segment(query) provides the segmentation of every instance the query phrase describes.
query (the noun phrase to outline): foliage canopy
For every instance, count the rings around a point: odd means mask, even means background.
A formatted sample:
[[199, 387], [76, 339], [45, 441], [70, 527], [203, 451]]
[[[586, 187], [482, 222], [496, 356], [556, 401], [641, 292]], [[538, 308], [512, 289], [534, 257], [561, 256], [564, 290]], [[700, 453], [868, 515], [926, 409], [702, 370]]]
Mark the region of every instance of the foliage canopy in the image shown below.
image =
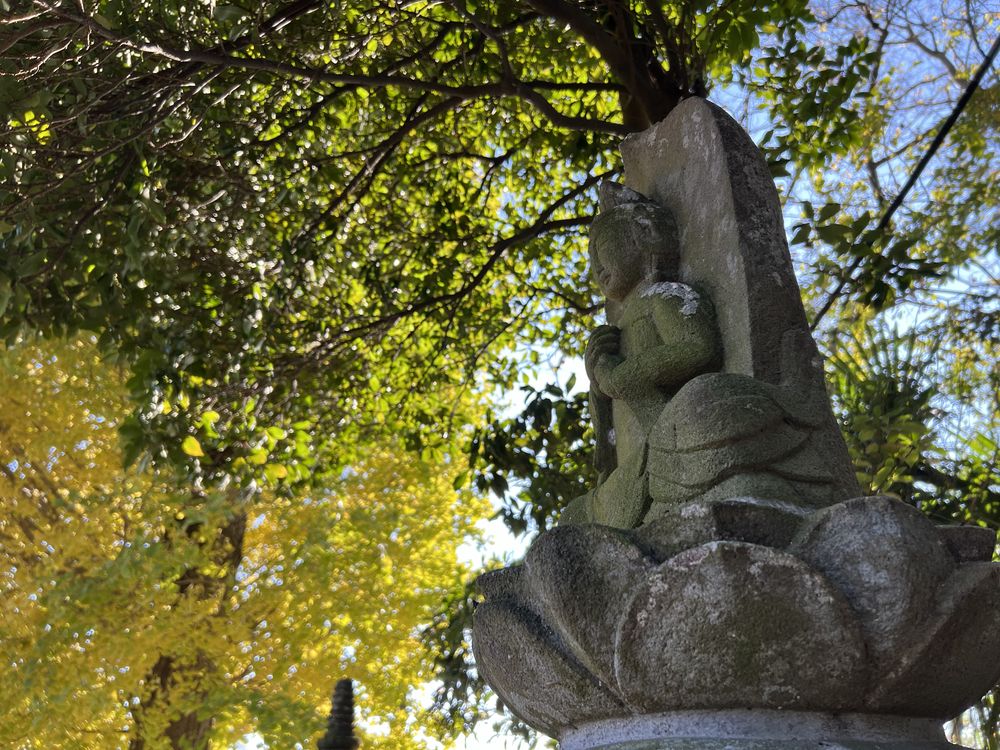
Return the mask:
[[78, 341], [21, 346], [0, 358], [0, 391], [4, 418], [0, 431], [0, 570], [4, 613], [0, 621], [1, 672], [7, 689], [0, 703], [0, 744], [10, 748], [77, 747], [98, 750], [183, 747], [209, 737], [220, 748], [255, 730], [275, 747], [292, 747], [319, 734], [324, 725], [322, 710], [334, 682], [347, 673], [364, 689], [360, 718], [380, 733], [366, 739], [367, 747], [421, 747], [422, 708], [415, 687], [430, 678], [433, 663], [417, 636], [443, 599], [462, 589], [466, 572], [456, 559], [456, 548], [484, 509], [481, 502], [454, 492], [449, 474], [400, 451], [393, 443], [369, 446], [366, 459], [336, 481], [306, 496], [264, 490], [249, 507], [224, 494], [182, 492], [171, 480], [122, 471], [116, 428], [128, 410], [121, 371], [105, 365], [92, 342]]
[[[0, 204], [4, 225], [3, 294], [8, 338], [28, 328], [56, 333], [82, 327], [100, 332], [102, 345], [132, 364], [136, 412], [125, 433], [137, 452], [184, 465], [183, 439], [206, 410], [221, 415], [202, 461], [185, 461], [195, 474], [230, 473], [264, 441], [267, 428], [306, 418], [321, 422], [345, 446], [354, 432], [389, 427], [420, 447], [450, 423], [452, 405], [445, 396], [478, 376], [508, 388], [519, 372], [516, 344], [576, 350], [596, 304], [581, 250], [597, 181], [619, 170], [614, 150], [621, 135], [661, 118], [683, 96], [705, 90], [709, 72], [728, 81], [757, 55], [804, 48], [798, 36], [813, 16], [803, 2], [584, 6], [558, 0], [532, 3], [271, 3], [258, 6], [102, 2], [78, 7], [38, 0], [9, 18], [3, 114], [12, 125], [4, 139], [4, 170], [14, 187]], [[803, 119], [819, 128], [777, 139], [837, 149], [859, 137], [851, 110], [824, 101]], [[847, 95], [860, 85], [870, 63], [863, 38], [808, 58]], [[283, 443], [289, 468], [300, 463]]]

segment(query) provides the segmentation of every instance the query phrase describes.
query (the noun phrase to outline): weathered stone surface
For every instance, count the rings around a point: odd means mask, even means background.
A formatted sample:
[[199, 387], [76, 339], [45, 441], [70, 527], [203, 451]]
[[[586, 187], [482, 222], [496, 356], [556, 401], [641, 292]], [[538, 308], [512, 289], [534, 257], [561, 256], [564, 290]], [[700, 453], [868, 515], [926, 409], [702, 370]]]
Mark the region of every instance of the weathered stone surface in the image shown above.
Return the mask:
[[633, 592], [655, 566], [623, 532], [607, 527], [562, 526], [541, 536], [532, 546], [526, 558], [526, 572], [539, 607], [553, 627], [559, 631], [573, 655], [608, 685], [614, 685], [614, 654], [609, 636], [615, 632], [622, 610]]
[[[736, 470], [753, 470], [786, 457], [801, 447], [808, 435], [807, 431], [786, 423], [784, 410], [771, 398], [764, 394], [752, 378], [708, 373], [686, 384], [665, 408], [650, 436], [652, 473], [655, 478], [663, 474], [674, 482], [690, 488], [709, 488], [712, 483]], [[650, 487], [655, 499], [656, 488]]]
[[794, 383], [799, 396], [822, 425], [816, 432], [816, 451], [826, 457], [841, 499], [859, 494], [851, 463], [826, 397], [821, 359], [809, 333], [787, 246], [779, 199], [766, 163], [751, 139], [727, 113], [710, 103], [693, 97], [681, 103], [666, 119], [644, 132], [628, 137], [621, 146], [625, 167], [625, 184], [669, 209], [676, 218], [680, 233], [680, 282], [703, 289], [713, 301], [722, 339], [723, 372], [746, 375], [775, 386]]
[[476, 580], [476, 586], [480, 593], [488, 599], [495, 600], [502, 598], [520, 598], [524, 589], [523, 578], [524, 569], [522, 565], [513, 565], [507, 567], [482, 573]]
[[598, 486], [570, 506], [564, 522], [594, 522], [631, 529], [661, 512], [657, 505], [678, 506], [697, 498], [706, 502], [750, 495], [818, 508], [858, 494], [853, 470], [826, 396], [820, 358], [807, 327], [786, 244], [776, 191], [762, 155], [739, 126], [713, 105], [694, 99], [684, 102], [662, 123], [625, 141], [622, 150], [630, 189], [609, 182], [600, 189], [601, 209], [591, 225], [591, 273], [606, 296], [608, 323], [593, 330], [585, 355], [597, 445]]
[[804, 525], [790, 550], [830, 579], [847, 598], [859, 617], [875, 672], [891, 670], [914, 634], [919, 631], [936, 608], [939, 587], [955, 570], [955, 562], [933, 524], [916, 509], [890, 497], [863, 497], [816, 512]]
[[733, 738], [723, 739], [674, 738], [672, 739], [629, 741], [620, 743], [596, 745], [586, 750], [957, 750], [958, 746], [952, 744], [944, 740], [936, 741], [880, 741], [850, 740], [839, 741], [821, 740], [803, 740], [795, 738], [786, 740]]
[[663, 436], [662, 445], [684, 453], [713, 447], [718, 442], [720, 433], [732, 441], [765, 437], [753, 442], [753, 449], [759, 452], [752, 460], [760, 462], [773, 460], [775, 456], [789, 453], [803, 440], [804, 429], [796, 430], [776, 441], [771, 437], [786, 417], [786, 412], [771, 395], [758, 386], [758, 381], [748, 376], [717, 374], [713, 373], [692, 379], [678, 393], [667, 407], [667, 411], [679, 408], [692, 419], [676, 421], [672, 436]]
[[509, 600], [502, 599], [494, 602], [488, 601], [480, 605], [475, 612], [473, 646], [477, 667], [483, 677], [517, 716], [539, 731], [555, 736], [567, 728], [586, 721], [625, 715], [628, 709], [595, 676], [580, 664], [565, 650], [558, 647], [560, 639], [537, 615]]
[[990, 563], [972, 563], [964, 566], [936, 592], [938, 599], [930, 620], [908, 634], [909, 640], [890, 672], [879, 677], [866, 702], [872, 711], [947, 719], [955, 716], [994, 686], [1000, 677], [1000, 566]]
[[849, 708], [866, 686], [865, 645], [848, 603], [821, 576], [791, 555], [759, 546], [733, 542], [715, 542], [686, 551], [658, 567], [630, 601], [615, 639], [617, 684], [628, 702], [641, 713], [684, 708], [761, 707], [835, 710]]
[[[487, 599], [476, 613], [473, 637], [478, 669], [512, 711], [535, 727], [560, 739], [564, 750], [789, 750], [793, 748], [927, 750], [949, 747], [927, 722], [956, 714], [1000, 678], [1000, 568], [989, 563], [996, 537], [983, 529], [937, 527], [914, 509], [888, 497], [858, 498], [854, 473], [825, 393], [820, 359], [807, 327], [787, 250], [777, 195], [763, 159], [746, 134], [718, 107], [694, 99], [683, 102], [665, 121], [623, 144], [628, 188], [610, 183], [601, 187], [601, 210], [592, 226], [590, 252], [594, 276], [607, 298], [608, 323], [594, 330], [585, 353], [597, 446], [598, 486], [567, 509], [564, 526], [540, 535], [523, 565], [484, 576], [479, 584]], [[713, 714], [708, 724], [675, 724], [699, 711]]]
[[[782, 367], [783, 337], [786, 331], [808, 329], [786, 242], [779, 198], [764, 159], [747, 134], [722, 110], [706, 101], [692, 98], [682, 103], [666, 119], [643, 132], [627, 137], [621, 146], [625, 169], [625, 184], [669, 209], [677, 219], [683, 251], [680, 270], [683, 281], [702, 285], [717, 304], [727, 372], [742, 373], [776, 385], [788, 378]], [[819, 364], [816, 354], [803, 348], [801, 366], [810, 370]]]
[[751, 497], [734, 497], [714, 502], [693, 502], [677, 507], [662, 505], [653, 508], [663, 508], [663, 513], [634, 531], [632, 535], [659, 562], [690, 548], [713, 541], [739, 541], [783, 549], [790, 543], [807, 514], [798, 506], [778, 501]]
[[938, 526], [938, 532], [946, 546], [958, 562], [980, 562], [992, 560], [997, 541], [997, 534], [995, 530], [976, 526]]
[[818, 450], [817, 432], [823, 425], [813, 416], [804, 417], [797, 406], [803, 395], [794, 389], [778, 388], [741, 374], [711, 373], [698, 376], [684, 385], [664, 408], [649, 434], [649, 488], [653, 504], [647, 518], [657, 515], [659, 505], [676, 505], [696, 497], [703, 501], [740, 496], [768, 498], [807, 507], [820, 507], [845, 498], [837, 496], [838, 486], [828, 464], [828, 456]]
[[597, 487], [572, 507], [566, 518], [582, 518], [594, 522], [628, 528], [639, 525], [649, 506], [646, 464], [649, 430], [674, 392], [697, 375], [718, 369], [720, 360], [719, 339], [710, 300], [701, 297], [697, 290], [675, 281], [679, 252], [674, 216], [660, 206], [627, 189], [609, 182], [601, 188], [601, 211], [592, 224], [590, 249], [592, 273], [608, 300], [608, 325], [597, 326], [590, 337], [584, 361], [591, 384], [591, 409], [597, 441], [596, 461], [601, 477]]
[[919, 717], [950, 717], [975, 700], [1000, 677], [1000, 568], [990, 563], [959, 563], [937, 527], [916, 510], [888, 497], [860, 498], [806, 515], [798, 507], [757, 498], [693, 503], [631, 532], [590, 525], [560, 527], [539, 537], [524, 565], [485, 575], [480, 584], [488, 600], [476, 614], [474, 641], [480, 671], [515, 712], [533, 725], [556, 736], [598, 716], [623, 719], [661, 711], [747, 707], [811, 711], [861, 711]]
[[874, 750], [889, 748], [896, 750], [956, 750], [956, 746], [945, 741], [941, 723], [933, 720], [863, 714], [734, 709], [711, 711], [678, 711], [634, 717], [591, 722], [564, 733], [560, 742], [560, 750], [682, 750], [688, 748], [723, 750], [817, 749], [832, 750], [842, 748]]

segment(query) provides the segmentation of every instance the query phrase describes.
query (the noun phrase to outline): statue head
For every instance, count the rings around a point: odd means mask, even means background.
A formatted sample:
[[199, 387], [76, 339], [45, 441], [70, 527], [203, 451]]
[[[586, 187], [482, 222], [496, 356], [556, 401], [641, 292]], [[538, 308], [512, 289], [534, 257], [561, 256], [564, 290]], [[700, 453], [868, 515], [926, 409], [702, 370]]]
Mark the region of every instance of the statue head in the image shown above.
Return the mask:
[[591, 224], [589, 245], [592, 275], [609, 301], [620, 302], [643, 280], [657, 281], [677, 279], [679, 272], [680, 252], [678, 231], [675, 219], [670, 211], [640, 194], [613, 181], [604, 181], [599, 189], [600, 211]]

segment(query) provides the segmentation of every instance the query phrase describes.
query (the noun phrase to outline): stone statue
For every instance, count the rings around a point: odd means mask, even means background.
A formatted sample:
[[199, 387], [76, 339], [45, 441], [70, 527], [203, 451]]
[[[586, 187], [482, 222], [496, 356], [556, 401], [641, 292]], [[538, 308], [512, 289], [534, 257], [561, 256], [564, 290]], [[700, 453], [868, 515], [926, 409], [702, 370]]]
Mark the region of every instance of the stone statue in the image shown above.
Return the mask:
[[650, 508], [648, 474], [649, 434], [671, 397], [694, 376], [719, 369], [721, 344], [710, 302], [695, 289], [678, 281], [680, 257], [678, 229], [671, 213], [632, 190], [608, 181], [600, 188], [600, 211], [591, 228], [590, 254], [592, 274], [607, 299], [608, 325], [599, 326], [592, 334], [586, 352], [586, 369], [591, 381], [591, 408], [597, 440], [595, 459], [599, 474], [599, 486], [564, 513], [564, 521], [593, 521], [626, 528], [637, 526]]
[[[814, 386], [812, 372], [797, 369], [795, 356], [781, 369], [778, 383], [768, 383], [749, 374], [724, 372], [724, 347], [711, 299], [703, 290], [680, 281], [682, 255], [677, 224], [671, 212], [633, 190], [608, 181], [600, 189], [600, 212], [591, 226], [590, 254], [593, 277], [607, 298], [607, 323], [594, 330], [586, 351], [586, 368], [591, 381], [591, 405], [597, 442], [598, 487], [572, 504], [563, 515], [563, 523], [595, 522], [627, 529], [664, 515], [676, 514], [685, 503], [695, 500], [702, 504], [738, 498], [779, 502], [794, 508], [820, 507], [858, 494], [845, 455], [831, 456], [826, 435], [831, 422], [825, 390]], [[794, 354], [799, 352], [793, 337], [783, 343]]]
[[662, 122], [622, 143], [626, 187], [605, 183], [591, 233], [591, 271], [607, 298], [607, 323], [594, 330], [587, 349], [599, 479], [596, 488], [567, 506], [560, 525], [538, 536], [522, 563], [487, 573], [477, 582], [485, 599], [476, 610], [472, 637], [477, 669], [515, 715], [573, 750], [947, 750], [940, 723], [968, 706], [1000, 680], [1000, 565], [991, 562], [997, 535], [980, 527], [939, 527], [916, 509], [890, 497], [861, 497], [824, 388], [822, 364], [806, 322], [786, 243], [777, 193], [762, 156], [746, 133], [722, 110], [700, 99], [687, 99]]

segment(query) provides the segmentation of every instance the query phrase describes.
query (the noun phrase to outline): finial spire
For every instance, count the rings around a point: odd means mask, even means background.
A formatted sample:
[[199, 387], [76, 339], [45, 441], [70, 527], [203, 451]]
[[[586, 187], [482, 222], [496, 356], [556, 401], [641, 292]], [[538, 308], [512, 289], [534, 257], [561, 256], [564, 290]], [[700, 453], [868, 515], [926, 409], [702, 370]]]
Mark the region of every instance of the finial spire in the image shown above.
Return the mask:
[[317, 742], [317, 750], [356, 750], [360, 743], [354, 732], [353, 726], [354, 714], [353, 683], [351, 679], [342, 679], [337, 682], [333, 693], [331, 710], [328, 718], [326, 734]]

